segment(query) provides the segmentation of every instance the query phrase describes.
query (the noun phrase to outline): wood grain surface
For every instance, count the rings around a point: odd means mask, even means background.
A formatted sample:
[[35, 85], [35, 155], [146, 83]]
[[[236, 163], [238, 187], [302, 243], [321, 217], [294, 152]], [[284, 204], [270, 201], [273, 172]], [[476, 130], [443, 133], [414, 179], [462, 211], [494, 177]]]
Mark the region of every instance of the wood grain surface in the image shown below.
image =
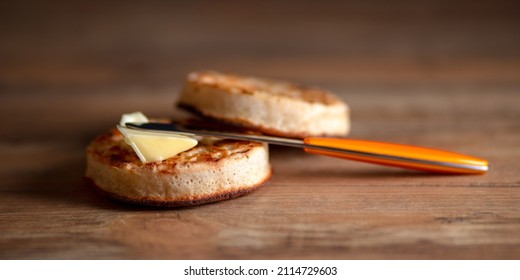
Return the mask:
[[[17, 2], [0, 4], [0, 259], [520, 259], [520, 34], [519, 4], [511, 1], [400, 1], [396, 3], [356, 1], [345, 3], [322, 1], [240, 1], [127, 2], [123, 3]], [[447, 149], [487, 158], [492, 170], [483, 176], [453, 176], [428, 174], [310, 155], [296, 149], [272, 147], [270, 155], [276, 174], [266, 187], [237, 199], [185, 209], [162, 209], [127, 205], [103, 198], [84, 185], [85, 147], [92, 138], [114, 125], [122, 113], [140, 110], [151, 116], [176, 116], [173, 106], [186, 72], [200, 69], [212, 69], [297, 81], [330, 89], [348, 102], [352, 110], [352, 138], [399, 142]]]

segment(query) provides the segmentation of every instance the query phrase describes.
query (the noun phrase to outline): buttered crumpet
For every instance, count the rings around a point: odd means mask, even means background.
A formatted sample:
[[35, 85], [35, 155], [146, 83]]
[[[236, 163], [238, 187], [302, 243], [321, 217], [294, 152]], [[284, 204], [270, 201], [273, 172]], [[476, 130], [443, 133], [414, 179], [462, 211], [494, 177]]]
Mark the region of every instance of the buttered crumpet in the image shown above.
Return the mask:
[[250, 192], [262, 186], [271, 176], [272, 172], [269, 162], [267, 145], [255, 142], [202, 138], [195, 147], [169, 158], [160, 161], [143, 163], [130, 145], [126, 143], [122, 134], [118, 130], [114, 129], [94, 139], [87, 148], [87, 164], [86, 177], [91, 180], [94, 186], [110, 197], [132, 203], [171, 207], [196, 205], [233, 198]]

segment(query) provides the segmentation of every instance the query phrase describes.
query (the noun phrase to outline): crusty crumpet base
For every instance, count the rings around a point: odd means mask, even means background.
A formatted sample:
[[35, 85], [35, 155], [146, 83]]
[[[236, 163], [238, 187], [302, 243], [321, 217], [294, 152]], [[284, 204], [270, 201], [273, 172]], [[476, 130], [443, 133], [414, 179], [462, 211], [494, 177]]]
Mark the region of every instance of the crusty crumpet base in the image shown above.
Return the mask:
[[225, 74], [212, 71], [194, 72], [188, 75], [186, 82], [179, 99], [178, 106], [189, 110], [199, 115], [252, 129], [267, 134], [285, 137], [299, 138], [313, 136], [345, 136], [350, 130], [349, 111], [348, 105], [330, 92], [321, 89], [303, 86], [288, 82]]

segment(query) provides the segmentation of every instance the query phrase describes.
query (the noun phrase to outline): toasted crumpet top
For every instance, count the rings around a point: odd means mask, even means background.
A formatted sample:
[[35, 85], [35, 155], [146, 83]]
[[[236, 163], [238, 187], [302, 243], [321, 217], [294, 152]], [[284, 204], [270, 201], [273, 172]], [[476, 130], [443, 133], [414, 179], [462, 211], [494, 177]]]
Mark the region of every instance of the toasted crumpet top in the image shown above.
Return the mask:
[[129, 169], [148, 169], [165, 174], [177, 174], [189, 170], [196, 171], [198, 166], [201, 168], [208, 168], [209, 165], [218, 164], [221, 160], [229, 158], [237, 158], [245, 156], [253, 148], [262, 146], [262, 143], [244, 141], [230, 140], [219, 140], [211, 138], [204, 138], [193, 148], [168, 159], [159, 162], [143, 163], [141, 161], [131, 147], [125, 143], [123, 136], [118, 130], [114, 128], [108, 133], [103, 134], [99, 136], [91, 143], [87, 149], [87, 153], [97, 160], [111, 166]]
[[325, 90], [317, 88], [304, 86], [289, 82], [241, 76], [232, 74], [224, 74], [211, 71], [191, 72], [187, 80], [193, 87], [202, 86], [209, 86], [233, 93], [251, 94], [260, 93], [265, 93], [277, 96], [301, 100], [311, 103], [321, 103], [327, 106], [343, 102], [331, 93]]

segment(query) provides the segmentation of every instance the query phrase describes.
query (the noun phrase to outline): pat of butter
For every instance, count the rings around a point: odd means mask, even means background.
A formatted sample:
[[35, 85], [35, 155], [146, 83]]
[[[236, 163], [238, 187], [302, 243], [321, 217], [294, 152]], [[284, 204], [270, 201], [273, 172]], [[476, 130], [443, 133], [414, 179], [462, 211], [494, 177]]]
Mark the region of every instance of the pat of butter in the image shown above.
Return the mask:
[[135, 112], [133, 113], [123, 114], [120, 121], [120, 126], [126, 127], [125, 123], [148, 123], [149, 121], [149, 119], [141, 112]]
[[121, 119], [120, 123], [117, 127], [119, 131], [123, 134], [125, 142], [131, 146], [143, 163], [161, 161], [174, 156], [182, 152], [190, 149], [197, 145], [197, 140], [183, 135], [167, 133], [145, 131], [126, 128], [124, 124], [131, 122], [140, 123], [144, 123], [148, 122], [148, 118], [143, 114], [137, 111], [136, 113], [124, 114]]
[[124, 136], [125, 142], [131, 146], [143, 163], [161, 161], [174, 156], [182, 152], [190, 149], [197, 145], [197, 140], [186, 136], [180, 135], [143, 131], [131, 129], [120, 126], [117, 127]]

